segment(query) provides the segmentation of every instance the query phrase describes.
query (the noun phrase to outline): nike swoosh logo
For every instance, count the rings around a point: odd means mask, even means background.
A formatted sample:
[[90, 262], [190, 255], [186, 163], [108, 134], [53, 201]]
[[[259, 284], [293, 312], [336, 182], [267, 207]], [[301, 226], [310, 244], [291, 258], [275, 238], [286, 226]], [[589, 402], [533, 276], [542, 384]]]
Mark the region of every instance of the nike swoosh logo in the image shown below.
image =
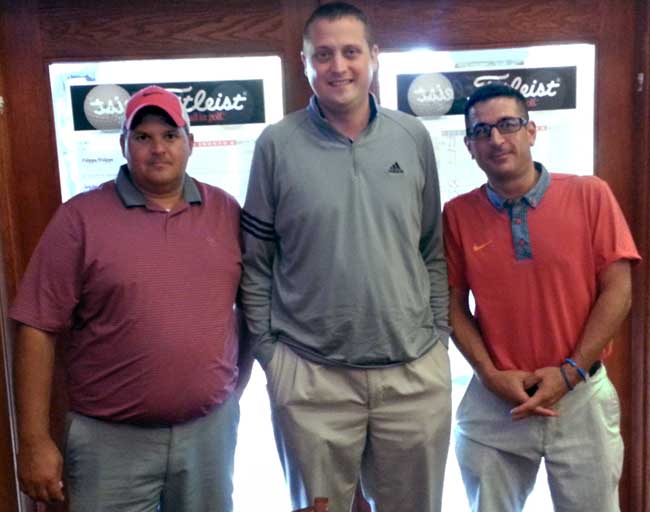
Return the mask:
[[492, 240], [491, 240], [487, 242], [479, 245], [477, 244], [473, 244], [472, 248], [474, 252], [476, 252], [480, 251], [492, 243]]

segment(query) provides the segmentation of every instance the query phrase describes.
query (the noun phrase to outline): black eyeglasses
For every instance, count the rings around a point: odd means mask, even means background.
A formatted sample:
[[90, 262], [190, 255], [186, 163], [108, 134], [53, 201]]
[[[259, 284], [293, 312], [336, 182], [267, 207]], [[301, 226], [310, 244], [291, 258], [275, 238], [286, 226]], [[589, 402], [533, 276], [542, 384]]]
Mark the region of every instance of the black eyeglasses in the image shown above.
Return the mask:
[[474, 140], [486, 139], [490, 138], [493, 128], [496, 128], [500, 134], [508, 134], [515, 133], [528, 124], [528, 120], [518, 117], [506, 117], [499, 119], [495, 124], [482, 123], [478, 123], [471, 128], [467, 130], [467, 137]]

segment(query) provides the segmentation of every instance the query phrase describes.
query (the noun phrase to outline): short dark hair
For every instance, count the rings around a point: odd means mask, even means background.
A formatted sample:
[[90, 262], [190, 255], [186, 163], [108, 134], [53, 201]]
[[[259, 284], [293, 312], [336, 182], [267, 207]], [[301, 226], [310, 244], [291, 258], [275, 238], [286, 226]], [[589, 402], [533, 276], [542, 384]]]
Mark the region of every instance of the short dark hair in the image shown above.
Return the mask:
[[303, 36], [303, 45], [310, 40], [309, 31], [312, 25], [317, 21], [323, 19], [331, 21], [337, 20], [344, 17], [353, 17], [362, 23], [364, 27], [365, 37], [370, 48], [374, 45], [374, 37], [370, 23], [365, 13], [357, 7], [351, 4], [344, 2], [330, 2], [322, 5], [315, 9], [304, 25]]
[[525, 97], [517, 90], [503, 83], [494, 82], [478, 88], [474, 91], [468, 99], [465, 105], [464, 112], [466, 128], [470, 129], [469, 120], [469, 112], [475, 104], [499, 97], [505, 97], [512, 98], [518, 103], [524, 118], [528, 120], [529, 116], [527, 103]]

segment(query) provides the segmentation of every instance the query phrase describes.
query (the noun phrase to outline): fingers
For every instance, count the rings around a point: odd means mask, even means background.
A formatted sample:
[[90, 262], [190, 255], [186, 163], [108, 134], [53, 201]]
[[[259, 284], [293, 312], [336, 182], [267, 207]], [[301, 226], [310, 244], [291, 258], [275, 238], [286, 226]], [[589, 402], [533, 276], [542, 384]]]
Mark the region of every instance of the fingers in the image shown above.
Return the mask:
[[523, 409], [521, 405], [511, 411], [511, 417], [513, 421], [519, 421], [532, 416], [556, 417], [560, 415], [555, 409], [550, 408], [538, 406], [531, 409], [527, 408]]
[[531, 373], [526, 376], [523, 381], [523, 384], [526, 389], [536, 386], [543, 380], [541, 376]]
[[559, 416], [558, 412], [552, 408], [542, 405], [545, 401], [546, 397], [544, 397], [542, 393], [538, 392], [527, 400], [510, 411], [513, 421], [518, 421], [525, 418], [536, 415], [536, 416], [555, 417]]
[[56, 480], [52, 480], [42, 483], [21, 483], [21, 490], [31, 498], [36, 501], [39, 501], [47, 503], [56, 502], [61, 502], [65, 500], [63, 489], [63, 484], [64, 483], [57, 479]]
[[62, 479], [63, 459], [55, 443], [49, 438], [27, 442], [22, 442], [18, 455], [19, 462], [18, 466], [20, 482], [22, 491], [36, 501], [41, 501], [46, 503], [64, 501], [64, 496]]
[[502, 371], [497, 374], [488, 387], [496, 394], [505, 400], [518, 404], [526, 402], [530, 397], [525, 390], [526, 386], [523, 384], [529, 380], [534, 385], [538, 379], [532, 374], [520, 371]]
[[59, 481], [48, 486], [48, 493], [50, 497], [51, 501], [56, 501], [60, 502], [64, 501], [63, 485], [63, 481]]

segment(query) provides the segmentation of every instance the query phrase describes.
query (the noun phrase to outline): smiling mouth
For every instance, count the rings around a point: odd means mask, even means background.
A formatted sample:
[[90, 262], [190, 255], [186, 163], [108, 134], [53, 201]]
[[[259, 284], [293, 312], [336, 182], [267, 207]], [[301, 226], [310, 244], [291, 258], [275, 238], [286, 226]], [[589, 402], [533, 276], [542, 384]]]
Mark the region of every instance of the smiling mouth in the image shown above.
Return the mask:
[[349, 84], [350, 84], [354, 81], [351, 79], [341, 79], [339, 80], [333, 80], [329, 82], [329, 85], [333, 87], [338, 87], [343, 86]]

